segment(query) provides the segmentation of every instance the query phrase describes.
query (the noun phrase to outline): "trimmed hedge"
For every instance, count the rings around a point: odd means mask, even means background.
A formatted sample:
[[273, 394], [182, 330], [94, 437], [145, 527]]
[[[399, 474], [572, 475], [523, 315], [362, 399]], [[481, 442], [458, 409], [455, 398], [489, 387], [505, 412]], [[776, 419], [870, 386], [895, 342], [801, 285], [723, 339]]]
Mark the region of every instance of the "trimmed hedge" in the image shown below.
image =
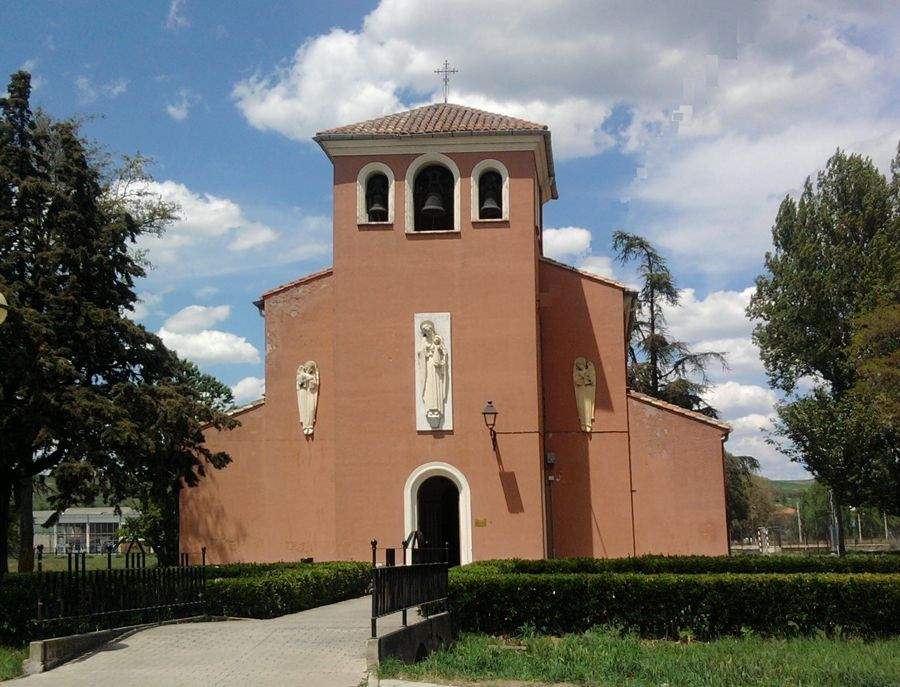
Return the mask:
[[38, 587], [38, 575], [34, 573], [7, 574], [0, 584], [0, 644], [14, 646], [18, 646], [31, 639], [29, 635], [31, 620], [35, 617], [37, 609]]
[[349, 563], [328, 563], [279, 566], [248, 576], [220, 576], [216, 579], [209, 579], [206, 588], [206, 611], [211, 614], [238, 617], [271, 618], [365, 595], [370, 590], [371, 578], [371, 565], [364, 563]]
[[510, 559], [484, 561], [468, 566], [467, 570], [482, 570], [500, 573], [522, 573], [529, 574], [629, 572], [649, 574], [670, 573], [677, 574], [756, 573], [900, 573], [900, 555], [890, 554], [856, 555], [842, 557], [828, 556], [807, 557], [791, 555], [757, 556], [645, 556], [613, 559], [575, 558], [540, 560]]
[[819, 630], [864, 636], [900, 633], [900, 574], [851, 574], [820, 573], [774, 574], [717, 574], [691, 575], [626, 573], [534, 574], [490, 572], [485, 565], [452, 571], [450, 578], [450, 604], [459, 630], [492, 634], [517, 634], [525, 628], [556, 635], [584, 631], [597, 625], [610, 625], [651, 637], [676, 637], [686, 632], [701, 640], [751, 631], [762, 635], [781, 636], [810, 633]]
[[[371, 565], [363, 563], [282, 563], [268, 564], [232, 564], [207, 566], [206, 612], [212, 615], [224, 615], [265, 618], [298, 611], [363, 595], [368, 593], [371, 581]], [[32, 621], [36, 615], [39, 577], [37, 573], [8, 574], [0, 583], [0, 644], [17, 646], [34, 638]], [[72, 625], [71, 632], [83, 631], [84, 627]]]

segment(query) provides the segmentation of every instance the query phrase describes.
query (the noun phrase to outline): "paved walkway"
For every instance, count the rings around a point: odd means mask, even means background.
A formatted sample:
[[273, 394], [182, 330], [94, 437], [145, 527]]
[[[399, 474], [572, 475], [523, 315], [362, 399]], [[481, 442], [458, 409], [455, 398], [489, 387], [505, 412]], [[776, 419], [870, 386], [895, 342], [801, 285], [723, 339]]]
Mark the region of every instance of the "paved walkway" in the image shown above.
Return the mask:
[[[217, 686], [261, 686], [358, 687], [366, 678], [365, 647], [368, 638], [371, 601], [368, 596], [270, 620], [242, 620], [161, 626], [148, 629], [109, 644], [97, 651], [47, 672], [15, 681], [13, 685], [25, 687], [98, 687], [132, 685], [143, 687]], [[379, 634], [400, 625], [392, 616], [379, 622]]]

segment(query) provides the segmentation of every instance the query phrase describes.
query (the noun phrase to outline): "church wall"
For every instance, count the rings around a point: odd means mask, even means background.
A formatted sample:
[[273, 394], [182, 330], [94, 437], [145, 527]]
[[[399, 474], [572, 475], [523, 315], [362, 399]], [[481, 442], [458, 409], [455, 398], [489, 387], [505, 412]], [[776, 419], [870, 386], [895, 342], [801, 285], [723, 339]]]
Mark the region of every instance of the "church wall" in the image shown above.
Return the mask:
[[[263, 561], [296, 560], [310, 555], [318, 560], [334, 559], [334, 403], [332, 327], [333, 293], [331, 276], [323, 276], [270, 295], [265, 302], [266, 348], [266, 401], [263, 406], [238, 416], [243, 426], [228, 432], [211, 432], [207, 438], [211, 448], [229, 451], [234, 461], [222, 471], [211, 470], [198, 488], [184, 494], [182, 519], [187, 529], [181, 540], [196, 547], [206, 545], [213, 561]], [[323, 370], [314, 435], [305, 438], [299, 423], [295, 382], [297, 365], [312, 358]]]
[[265, 443], [267, 414], [265, 405], [260, 405], [236, 415], [242, 426], [227, 432], [209, 430], [206, 434], [207, 447], [212, 451], [226, 450], [234, 461], [222, 470], [209, 469], [196, 487], [182, 490], [180, 504], [180, 550], [191, 554], [192, 558], [200, 555], [201, 546], [207, 547], [207, 561], [212, 563], [255, 560], [262, 555], [268, 560], [268, 545], [260, 537], [257, 524], [266, 520], [266, 503], [257, 496], [266, 490], [269, 474], [258, 458], [260, 449]]
[[[447, 462], [462, 471], [471, 487], [473, 552], [475, 560], [500, 556], [542, 557], [544, 550], [540, 454], [535, 274], [537, 258], [534, 236], [534, 160], [532, 152], [452, 153], [461, 175], [461, 232], [446, 234], [406, 234], [404, 225], [405, 171], [416, 155], [335, 157], [334, 224], [335, 324], [335, 370], [322, 370], [323, 386], [332, 379], [338, 402], [335, 421], [341, 432], [335, 444], [336, 494], [336, 553], [339, 558], [367, 559], [369, 539], [377, 537], [382, 545], [397, 546], [404, 536], [404, 483], [416, 467], [431, 461]], [[414, 349], [413, 314], [419, 312], [450, 312], [452, 333], [453, 431], [416, 432], [414, 405]], [[474, 165], [485, 158], [499, 159], [510, 171], [510, 221], [471, 225], [469, 173]], [[356, 184], [359, 168], [375, 159], [390, 164], [396, 179], [393, 227], [358, 227], [356, 221]], [[533, 431], [529, 434], [500, 437], [500, 456], [494, 456], [480, 410], [489, 398], [501, 409], [498, 429]]]
[[637, 554], [675, 554], [724, 555], [728, 553], [728, 545], [725, 513], [722, 430], [672, 411], [653, 406], [634, 398], [629, 398]]
[[[551, 555], [560, 557], [575, 556], [621, 557], [633, 554], [633, 541], [629, 479], [623, 316], [623, 293], [621, 289], [592, 279], [573, 270], [542, 261], [540, 266], [541, 326], [545, 420], [545, 450], [555, 454], [556, 464], [547, 470], [554, 480], [548, 482], [548, 500], [551, 505]], [[594, 362], [597, 378], [594, 420], [591, 434], [580, 431], [573, 384], [573, 362], [580, 355]]]

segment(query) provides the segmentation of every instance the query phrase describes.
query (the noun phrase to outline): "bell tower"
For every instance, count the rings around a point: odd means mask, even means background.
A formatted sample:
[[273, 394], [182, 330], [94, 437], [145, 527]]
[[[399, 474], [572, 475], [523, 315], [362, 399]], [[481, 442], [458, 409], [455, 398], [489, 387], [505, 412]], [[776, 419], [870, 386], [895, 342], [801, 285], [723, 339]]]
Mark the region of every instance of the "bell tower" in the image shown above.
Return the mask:
[[[549, 132], [543, 125], [451, 104], [438, 104], [321, 132], [315, 138], [334, 165], [334, 383], [336, 424], [341, 430], [335, 437], [336, 482], [345, 486], [336, 497], [338, 556], [341, 552], [342, 529], [349, 535], [355, 523], [341, 521], [342, 512], [359, 514], [367, 490], [402, 493], [407, 476], [431, 461], [450, 465], [471, 483], [493, 483], [498, 497], [484, 500], [478, 518], [495, 524], [468, 542], [506, 539], [515, 543], [509, 554], [536, 558], [545, 554], [542, 484], [540, 354], [537, 289], [542, 203], [556, 197]], [[531, 431], [515, 437], [498, 466], [481, 414], [488, 398], [503, 408], [503, 425]], [[398, 518], [403, 514], [373, 505], [364, 515], [374, 520]], [[399, 531], [410, 523], [382, 523]], [[461, 550], [461, 560], [471, 559], [473, 552]]]

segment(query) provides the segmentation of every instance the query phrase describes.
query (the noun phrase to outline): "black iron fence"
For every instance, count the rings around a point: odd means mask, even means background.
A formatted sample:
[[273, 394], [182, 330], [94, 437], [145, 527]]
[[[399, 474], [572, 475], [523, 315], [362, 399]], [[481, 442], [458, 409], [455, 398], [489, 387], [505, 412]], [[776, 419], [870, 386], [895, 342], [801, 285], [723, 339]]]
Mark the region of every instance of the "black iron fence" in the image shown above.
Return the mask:
[[[403, 627], [407, 625], [407, 610], [416, 607], [427, 607], [431, 613], [442, 604], [446, 604], [448, 584], [448, 575], [447, 548], [442, 549], [444, 556], [440, 562], [412, 563], [401, 565], [388, 564], [381, 566], [377, 566], [377, 540], [372, 540], [373, 562], [372, 608], [371, 627], [372, 638], [377, 636], [377, 618], [401, 611]], [[391, 559], [396, 556], [385, 557]]]
[[146, 567], [146, 558], [141, 549], [132, 550], [130, 546], [126, 553], [126, 569], [112, 569], [111, 551], [108, 551], [107, 569], [87, 570], [84, 553], [69, 553], [67, 571], [42, 571], [42, 550], [38, 550], [37, 606], [35, 620], [35, 636], [43, 638], [116, 627], [181, 618], [204, 613], [205, 565], [205, 548], [202, 553], [200, 565]]

